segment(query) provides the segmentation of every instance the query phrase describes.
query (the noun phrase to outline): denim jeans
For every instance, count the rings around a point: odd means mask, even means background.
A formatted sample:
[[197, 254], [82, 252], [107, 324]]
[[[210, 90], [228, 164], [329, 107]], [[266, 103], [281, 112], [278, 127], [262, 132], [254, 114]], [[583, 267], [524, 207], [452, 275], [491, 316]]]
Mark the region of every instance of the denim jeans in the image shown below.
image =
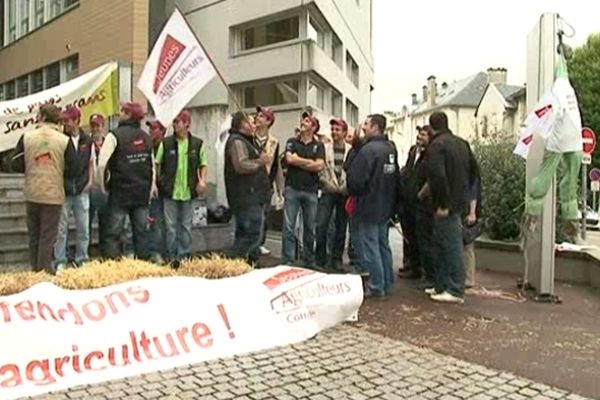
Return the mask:
[[120, 245], [121, 238], [124, 236], [127, 217], [129, 217], [132, 229], [134, 254], [137, 258], [144, 259], [148, 259], [147, 246], [147, 234], [149, 207], [145, 206], [124, 207], [114, 203], [109, 198], [109, 214], [110, 212], [109, 225], [107, 231], [107, 258], [117, 258], [122, 256]]
[[181, 260], [190, 256], [192, 240], [192, 226], [193, 212], [192, 201], [180, 201], [164, 198], [164, 208], [166, 235], [167, 258], [170, 260]]
[[75, 262], [79, 264], [89, 259], [88, 252], [90, 238], [89, 231], [89, 208], [90, 206], [88, 193], [83, 193], [73, 196], [66, 196], [64, 201], [62, 216], [59, 225], [58, 235], [54, 251], [56, 265], [65, 264], [69, 261], [67, 253], [68, 241], [69, 219], [71, 212], [73, 213], [76, 227], [76, 245]]
[[149, 257], [155, 257], [157, 256], [166, 257], [166, 232], [164, 208], [164, 203], [163, 198], [159, 197], [151, 200], [149, 212], [148, 244]]
[[435, 281], [436, 274], [435, 270], [436, 266], [436, 252], [432, 240], [434, 218], [432, 212], [421, 210], [417, 210], [416, 217], [416, 234], [419, 251], [419, 259], [425, 273], [425, 278], [427, 282], [433, 284]]
[[106, 194], [102, 192], [99, 187], [95, 187], [90, 191], [89, 224], [89, 231], [91, 236], [93, 222], [97, 215], [98, 225], [99, 251], [103, 258], [106, 254], [106, 232], [108, 224], [108, 217], [109, 217], [107, 204], [108, 202], [108, 198]]
[[463, 242], [461, 217], [457, 214], [451, 214], [445, 218], [434, 218], [433, 225], [433, 237], [435, 260], [436, 286], [436, 291], [445, 291], [456, 296], [462, 296], [464, 292], [465, 278], [464, 259], [464, 246]]
[[382, 296], [391, 294], [393, 288], [394, 282], [393, 261], [391, 249], [389, 243], [389, 228], [387, 222], [378, 224], [365, 221], [359, 221], [358, 229], [361, 245], [361, 249], [363, 264], [369, 270], [369, 288], [374, 296]]
[[264, 205], [256, 204], [233, 211], [235, 222], [235, 233], [234, 242], [230, 252], [230, 257], [235, 258], [240, 258], [244, 259], [250, 263], [254, 263], [258, 261], [260, 254], [261, 236], [263, 228], [264, 218]]
[[294, 253], [296, 242], [294, 231], [299, 212], [302, 211], [302, 222], [303, 228], [302, 249], [301, 264], [305, 267], [311, 267], [315, 266], [315, 230], [318, 199], [316, 193], [296, 190], [286, 186], [284, 193], [285, 200], [284, 207], [284, 222], [282, 242], [282, 254], [284, 265], [295, 265]]
[[[347, 224], [348, 220], [345, 208], [346, 196], [338, 194], [331, 194], [323, 193], [318, 202], [316, 225], [316, 261], [318, 266], [323, 267], [328, 265], [335, 268], [339, 262], [341, 264], [345, 245]], [[332, 221], [334, 226], [333, 238], [329, 233]], [[327, 257], [329, 253], [332, 257]]]
[[[120, 243], [123, 255], [128, 256], [134, 256], [135, 250], [133, 242], [133, 230], [131, 220], [128, 214], [125, 219], [124, 227], [119, 237], [119, 243]], [[110, 215], [108, 224], [110, 225]]]
[[348, 254], [351, 264], [357, 272], [362, 273], [369, 271], [363, 266], [362, 261], [361, 243], [359, 234], [358, 229], [358, 222], [355, 217], [349, 216], [348, 224], [349, 226], [349, 243]]

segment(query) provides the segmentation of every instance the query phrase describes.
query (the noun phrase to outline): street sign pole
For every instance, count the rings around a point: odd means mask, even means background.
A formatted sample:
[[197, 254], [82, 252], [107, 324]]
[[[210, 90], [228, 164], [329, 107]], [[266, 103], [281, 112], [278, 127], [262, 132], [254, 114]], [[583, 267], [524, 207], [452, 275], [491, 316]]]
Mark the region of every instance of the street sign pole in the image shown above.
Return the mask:
[[[585, 241], [587, 234], [587, 205], [588, 165], [590, 165], [592, 160], [592, 153], [594, 152], [596, 145], [596, 137], [594, 132], [589, 128], [583, 127], [582, 132], [583, 155], [582, 162], [582, 185], [581, 189], [582, 201], [581, 200], [582, 208], [582, 229], [581, 236]], [[597, 173], [590, 177], [590, 180], [594, 181], [598, 171], [593, 171]]]
[[581, 236], [583, 240], [586, 240], [587, 233], [587, 164], [582, 164], [582, 186], [581, 190], [582, 198], [582, 227]]

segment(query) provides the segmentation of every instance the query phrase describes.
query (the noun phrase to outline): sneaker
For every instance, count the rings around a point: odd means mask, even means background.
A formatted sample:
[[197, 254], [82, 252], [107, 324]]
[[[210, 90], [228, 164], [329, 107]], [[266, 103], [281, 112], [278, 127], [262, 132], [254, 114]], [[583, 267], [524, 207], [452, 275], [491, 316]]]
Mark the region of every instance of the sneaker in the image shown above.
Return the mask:
[[67, 264], [65, 263], [61, 263], [56, 266], [56, 273], [60, 273], [65, 271], [67, 268]]
[[440, 294], [434, 294], [430, 296], [431, 300], [438, 302], [456, 304], [464, 304], [464, 299], [460, 297], [456, 296], [453, 295], [447, 292], [444, 292]]
[[153, 263], [160, 265], [164, 265], [165, 264], [165, 260], [163, 258], [160, 254], [155, 254], [150, 257], [150, 261]]
[[438, 294], [438, 293], [435, 288], [431, 287], [429, 288], [427, 288], [423, 291], [428, 295], [434, 295]]
[[260, 249], [260, 255], [263, 256], [267, 256], [271, 255], [271, 251], [267, 248], [265, 246], [261, 246]]

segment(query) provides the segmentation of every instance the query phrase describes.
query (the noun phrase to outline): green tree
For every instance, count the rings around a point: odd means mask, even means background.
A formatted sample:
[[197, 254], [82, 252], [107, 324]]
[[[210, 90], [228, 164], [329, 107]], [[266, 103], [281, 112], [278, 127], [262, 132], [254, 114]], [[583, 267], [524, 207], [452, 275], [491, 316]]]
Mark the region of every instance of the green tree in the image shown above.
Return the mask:
[[[591, 128], [600, 136], [600, 33], [596, 33], [591, 35], [583, 46], [574, 50], [573, 57], [568, 63], [570, 79], [577, 93], [584, 126]], [[600, 149], [597, 148], [593, 155], [593, 164], [600, 167]]]

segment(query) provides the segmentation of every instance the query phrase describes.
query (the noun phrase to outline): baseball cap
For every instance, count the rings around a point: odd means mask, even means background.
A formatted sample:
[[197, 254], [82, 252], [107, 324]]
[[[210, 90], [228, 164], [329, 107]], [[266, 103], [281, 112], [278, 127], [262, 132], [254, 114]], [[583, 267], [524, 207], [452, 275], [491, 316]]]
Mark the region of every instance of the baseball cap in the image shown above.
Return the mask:
[[340, 127], [346, 132], [348, 131], [348, 125], [346, 121], [340, 118], [334, 118], [330, 120], [330, 125], [336, 125]]
[[275, 117], [274, 113], [270, 108], [261, 106], [257, 106], [256, 109], [257, 113], [261, 113], [266, 117], [269, 122], [269, 126], [272, 126], [275, 121]]
[[105, 122], [105, 118], [100, 114], [95, 113], [90, 116], [89, 123], [91, 125], [103, 126]]
[[147, 121], [146, 124], [151, 130], [155, 130], [157, 129], [162, 131], [166, 131], [166, 128], [157, 120], [153, 121]]
[[71, 107], [67, 107], [65, 111], [61, 113], [61, 119], [64, 120], [79, 120], [81, 117], [81, 113], [78, 108], [74, 107], [75, 106], [69, 106]]
[[138, 121], [143, 119], [145, 113], [143, 108], [139, 103], [131, 102], [124, 102], [122, 103], [121, 104], [121, 109], [126, 112], [128, 112], [131, 116], [131, 118]]
[[176, 116], [174, 120], [179, 120], [185, 123], [191, 123], [191, 114], [189, 110], [185, 109], [184, 109]]
[[320, 128], [320, 123], [317, 117], [306, 111], [302, 113], [302, 119], [308, 118], [312, 121], [311, 122], [315, 128], [315, 132], [313, 133], [317, 134], [319, 132]]

